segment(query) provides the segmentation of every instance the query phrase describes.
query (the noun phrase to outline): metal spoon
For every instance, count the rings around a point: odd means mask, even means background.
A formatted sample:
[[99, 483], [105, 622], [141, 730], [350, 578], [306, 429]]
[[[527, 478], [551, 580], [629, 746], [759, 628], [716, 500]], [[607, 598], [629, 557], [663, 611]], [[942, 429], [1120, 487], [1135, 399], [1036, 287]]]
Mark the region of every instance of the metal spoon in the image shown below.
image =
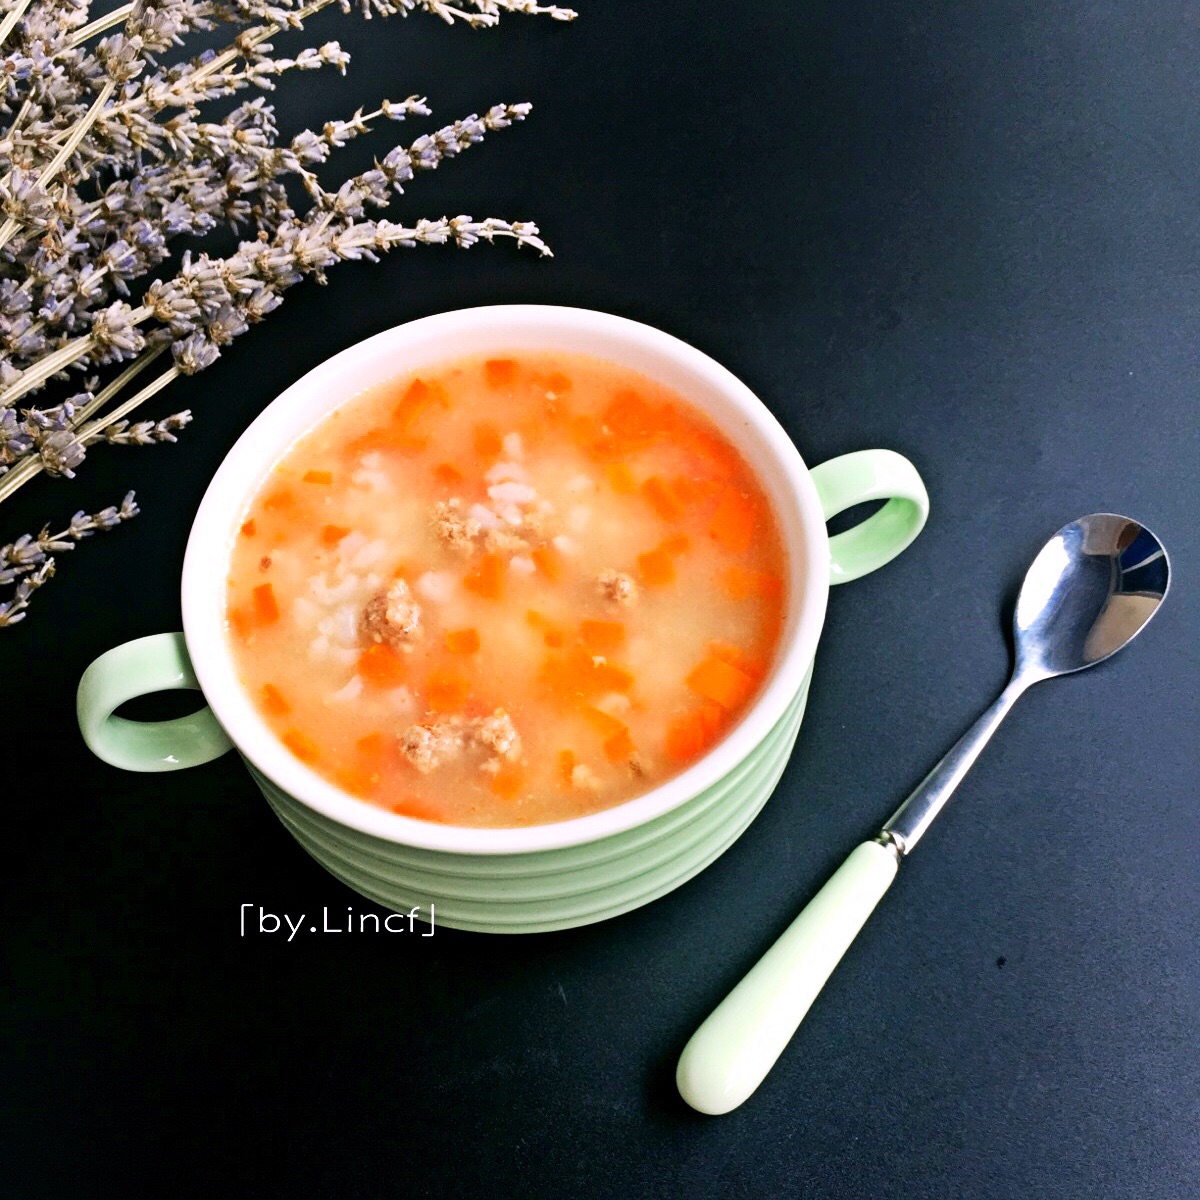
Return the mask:
[[1002, 693], [896, 811], [875, 840], [859, 845], [779, 939], [698, 1029], [682, 1052], [676, 1076], [680, 1094], [693, 1107], [707, 1114], [727, 1113], [749, 1097], [770, 1070], [846, 950], [896, 876], [900, 859], [911, 851], [945, 804], [1019, 696], [1035, 682], [1088, 668], [1115, 654], [1144, 627], [1167, 595], [1169, 560], [1159, 540], [1136, 520], [1102, 512], [1081, 518], [1061, 528], [1036, 556], [1023, 582], [1013, 618], [1017, 665]]

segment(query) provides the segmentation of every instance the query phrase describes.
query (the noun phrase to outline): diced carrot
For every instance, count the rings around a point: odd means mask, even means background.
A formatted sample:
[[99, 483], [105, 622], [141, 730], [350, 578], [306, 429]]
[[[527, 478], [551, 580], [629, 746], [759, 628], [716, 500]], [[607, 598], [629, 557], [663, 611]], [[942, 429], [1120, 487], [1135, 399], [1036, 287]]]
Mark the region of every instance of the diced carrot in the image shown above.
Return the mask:
[[688, 761], [698, 756], [703, 747], [703, 733], [694, 714], [690, 713], [672, 720], [668, 726], [665, 744], [665, 751], [668, 757], [676, 761]]
[[572, 749], [564, 749], [559, 752], [558, 761], [560, 778], [564, 787], [572, 787], [574, 769], [576, 765], [576, 758]]
[[487, 553], [480, 558], [477, 568], [464, 577], [463, 586], [469, 590], [486, 599], [497, 599], [502, 595], [504, 576], [504, 561], [499, 554]]
[[446, 486], [455, 486], [462, 483], [464, 479], [463, 473], [451, 463], [444, 462], [437, 465], [434, 469], [434, 475], [438, 482]]
[[517, 362], [512, 359], [490, 359], [485, 361], [484, 368], [486, 380], [491, 387], [502, 387], [509, 386], [515, 381], [517, 372]]
[[735, 710], [754, 692], [755, 680], [744, 671], [718, 657], [710, 656], [699, 664], [687, 677], [686, 682], [688, 687], [700, 696], [716, 702], [729, 712]]
[[376, 792], [389, 765], [394, 741], [377, 731], [358, 739], [355, 743], [355, 759], [352, 765], [340, 767], [332, 773], [336, 781], [345, 790], [357, 796], [370, 796]]
[[262, 705], [264, 710], [273, 715], [284, 715], [291, 711], [291, 706], [279, 689], [271, 683], [266, 683], [262, 689], [263, 700]]
[[395, 688], [404, 683], [408, 676], [408, 665], [403, 657], [385, 643], [374, 643], [360, 654], [357, 661], [357, 673], [367, 685], [376, 688]]
[[671, 722], [668, 729], [665, 749], [669, 757], [677, 761], [685, 761], [699, 756], [712, 744], [725, 722], [725, 711], [713, 701], [705, 700], [701, 705]]
[[475, 425], [473, 441], [476, 452], [482, 457], [488, 459], [498, 457], [502, 450], [503, 444], [502, 436], [496, 426], [490, 422], [480, 422]]
[[581, 709], [582, 714], [605, 741], [609, 740], [627, 728], [624, 722], [601, 709], [588, 705]]
[[378, 787], [381, 781], [379, 773], [357, 766], [335, 768], [332, 772], [333, 779], [342, 790], [357, 797], [370, 797]]
[[605, 464], [605, 473], [612, 490], [618, 494], [626, 495], [634, 493], [636, 486], [632, 473], [628, 465], [623, 462]]
[[359, 738], [355, 743], [355, 749], [360, 756], [373, 764], [382, 766], [386, 758], [388, 742], [383, 733], [377, 731]]
[[291, 507], [294, 502], [294, 496], [290, 489], [282, 487], [274, 490], [263, 500], [263, 508], [277, 510]]
[[445, 639], [445, 645], [448, 652], [454, 654], [472, 654], [478, 652], [480, 645], [480, 638], [477, 630], [473, 628], [446, 631]]
[[448, 669], [439, 669], [430, 673], [426, 681], [425, 702], [428, 708], [438, 711], [456, 711], [461, 709], [468, 698], [469, 686], [467, 679], [462, 675]]
[[660, 547], [652, 551], [639, 555], [637, 559], [643, 582], [650, 586], [665, 586], [674, 582], [676, 577], [675, 566], [669, 553]]
[[581, 623], [580, 632], [584, 643], [591, 652], [598, 655], [614, 653], [624, 645], [626, 638], [626, 628], [622, 622], [605, 620], [586, 619]]
[[672, 494], [685, 509], [690, 508], [699, 501], [702, 495], [702, 491], [695, 481], [686, 476], [677, 476], [672, 478], [669, 484]]
[[603, 748], [608, 759], [615, 763], [629, 760], [635, 750], [635, 746], [627, 727], [605, 740]]
[[324, 470], [319, 470], [311, 469], [306, 471], [301, 481], [308, 484], [321, 485], [328, 485], [332, 484], [333, 478], [332, 472]]
[[435, 823], [446, 823], [445, 814], [440, 810], [419, 797], [410, 795], [392, 804], [391, 811], [395, 814]]
[[665, 481], [659, 476], [651, 476], [644, 481], [641, 489], [644, 496], [662, 519], [671, 522], [677, 521], [684, 513], [683, 507], [669, 489]]
[[332, 524], [325, 524], [321, 530], [321, 539], [323, 544], [331, 547], [336, 545], [352, 531], [348, 528]]
[[552, 371], [546, 376], [544, 381], [547, 389], [553, 391], [557, 396], [561, 396], [572, 389], [572, 382], [569, 376], [560, 371]]
[[697, 721], [704, 733], [707, 742], [713, 740], [726, 724], [727, 715], [724, 709], [714, 701], [705, 700], [695, 712]]
[[393, 420], [401, 430], [408, 430], [417, 420], [438, 398], [438, 393], [443, 390], [437, 385], [431, 385], [420, 379], [415, 379], [406, 390], [393, 413]]
[[731, 599], [741, 600], [762, 596], [779, 596], [782, 590], [782, 580], [777, 574], [745, 568], [739, 565], [732, 565], [719, 571], [719, 578], [726, 593]]
[[255, 535], [256, 529], [256, 521], [252, 518], [245, 521], [242, 525], [240, 531], [243, 536], [250, 537]]
[[755, 506], [749, 497], [733, 488], [725, 488], [709, 523], [708, 532], [723, 548], [733, 553], [744, 553], [752, 543], [756, 522]]
[[622, 389], [604, 410], [603, 423], [623, 441], [631, 443], [643, 443], [653, 438], [660, 428], [655, 410], [641, 394], [631, 389]]
[[268, 582], [255, 587], [252, 592], [255, 618], [257, 623], [261, 625], [277, 622], [280, 616], [279, 608], [272, 584]]
[[635, 677], [627, 670], [609, 662], [592, 662], [589, 682], [594, 691], [612, 691], [625, 692], [631, 689], [635, 681]]
[[679, 447], [692, 457], [696, 473], [720, 480], [726, 480], [736, 476], [740, 470], [740, 461], [732, 446], [717, 434], [699, 427], [693, 422], [684, 422], [675, 432], [675, 439]]
[[320, 757], [317, 747], [308, 736], [297, 730], [290, 730], [282, 735], [281, 740], [298, 760], [307, 763], [314, 763]]
[[680, 555], [689, 551], [692, 545], [691, 540], [687, 534], [679, 532], [670, 535], [660, 543], [660, 549], [672, 555]]
[[563, 572], [563, 566], [561, 556], [551, 545], [541, 545], [534, 549], [531, 556], [538, 570], [551, 582], [555, 582], [561, 579]]
[[355, 457], [371, 452], [397, 453], [405, 457], [411, 457], [420, 453], [426, 449], [429, 443], [428, 437], [414, 435], [400, 428], [377, 428], [371, 430], [349, 443], [347, 449], [350, 456]]
[[243, 639], [250, 635], [253, 625], [251, 618], [244, 608], [230, 608], [227, 615], [230, 627], [236, 636]]
[[738, 667], [742, 668], [745, 661], [745, 655], [741, 648], [734, 643], [714, 639], [707, 642], [707, 649], [709, 656]]
[[525, 772], [519, 765], [511, 764], [502, 767], [492, 778], [490, 786], [492, 792], [506, 800], [515, 800], [523, 790], [525, 782]]

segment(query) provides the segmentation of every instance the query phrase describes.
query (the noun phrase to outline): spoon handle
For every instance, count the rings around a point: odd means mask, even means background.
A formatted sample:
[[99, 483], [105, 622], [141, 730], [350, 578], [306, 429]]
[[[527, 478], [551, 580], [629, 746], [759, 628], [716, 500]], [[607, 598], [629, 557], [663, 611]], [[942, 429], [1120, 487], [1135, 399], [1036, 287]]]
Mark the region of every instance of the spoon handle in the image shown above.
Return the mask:
[[1015, 702], [1032, 682], [1033, 678], [1017, 673], [997, 698], [939, 761], [907, 798], [883, 827], [882, 834], [894, 844], [901, 855], [907, 855], [945, 805]]
[[716, 1115], [730, 1111], [749, 1097], [769, 1072], [849, 946], [894, 879], [902, 856], [910, 851], [946, 803], [1018, 697], [1033, 679], [1018, 672], [999, 696], [923, 780], [883, 828], [878, 840], [858, 846], [783, 934], [699, 1028], [683, 1051], [677, 1069], [677, 1086], [684, 1100], [701, 1112]]
[[858, 846], [775, 943], [698, 1029], [681, 1054], [676, 1077], [679, 1093], [695, 1110], [714, 1115], [727, 1113], [749, 1097], [769, 1072], [836, 966], [895, 877], [900, 857], [894, 846], [869, 841]]

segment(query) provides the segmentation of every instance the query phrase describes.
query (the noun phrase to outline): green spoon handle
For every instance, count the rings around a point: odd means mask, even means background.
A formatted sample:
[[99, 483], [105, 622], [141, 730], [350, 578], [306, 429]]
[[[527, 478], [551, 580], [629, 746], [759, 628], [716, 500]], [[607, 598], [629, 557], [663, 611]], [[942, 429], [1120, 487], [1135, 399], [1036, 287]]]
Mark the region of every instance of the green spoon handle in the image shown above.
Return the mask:
[[745, 1101], [760, 1084], [790, 1040], [828, 978], [896, 876], [899, 858], [895, 850], [876, 841], [859, 845], [775, 943], [698, 1029], [681, 1054], [676, 1079], [681, 1096], [695, 1109], [711, 1115], [725, 1114]]

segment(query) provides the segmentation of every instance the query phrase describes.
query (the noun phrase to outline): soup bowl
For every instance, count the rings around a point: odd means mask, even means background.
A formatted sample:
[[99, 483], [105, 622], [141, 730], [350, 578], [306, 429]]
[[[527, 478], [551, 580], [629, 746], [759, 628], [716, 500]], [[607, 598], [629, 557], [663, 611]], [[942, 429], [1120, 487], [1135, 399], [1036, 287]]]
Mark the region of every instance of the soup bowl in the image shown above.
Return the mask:
[[[90, 665], [79, 684], [77, 710], [81, 733], [94, 754], [111, 764], [134, 771], [170, 771], [201, 764], [235, 747], [281, 822], [314, 858], [352, 889], [390, 909], [433, 917], [437, 924], [498, 933], [538, 932], [592, 923], [646, 904], [692, 878], [734, 842], [769, 798], [790, 756], [801, 721], [830, 588], [884, 566], [918, 535], [927, 517], [929, 498], [913, 465], [883, 448], [857, 451], [808, 469], [790, 439], [763, 403], [729, 371], [695, 348], [657, 329], [609, 314], [564, 307], [516, 305], [466, 309], [420, 319], [369, 338], [316, 367], [271, 403], [238, 440], [211, 480], [191, 528], [182, 575], [183, 632], [148, 636], [113, 648]], [[334, 408], [376, 382], [462, 356], [463, 351], [484, 354], [543, 350], [585, 354], [629, 367], [671, 388], [709, 415], [755, 469], [775, 513], [788, 558], [786, 613], [775, 659], [753, 704], [722, 741], [684, 771], [634, 799], [576, 819], [512, 828], [478, 828], [436, 824], [399, 815], [346, 794], [296, 759], [269, 728], [239, 680], [225, 623], [226, 570], [245, 506], [281, 455]], [[174, 688], [199, 688], [208, 706], [187, 717], [161, 722], [131, 722], [114, 711], [132, 697]], [[880, 510], [846, 532], [829, 537], [826, 520], [853, 505], [884, 500]]]

